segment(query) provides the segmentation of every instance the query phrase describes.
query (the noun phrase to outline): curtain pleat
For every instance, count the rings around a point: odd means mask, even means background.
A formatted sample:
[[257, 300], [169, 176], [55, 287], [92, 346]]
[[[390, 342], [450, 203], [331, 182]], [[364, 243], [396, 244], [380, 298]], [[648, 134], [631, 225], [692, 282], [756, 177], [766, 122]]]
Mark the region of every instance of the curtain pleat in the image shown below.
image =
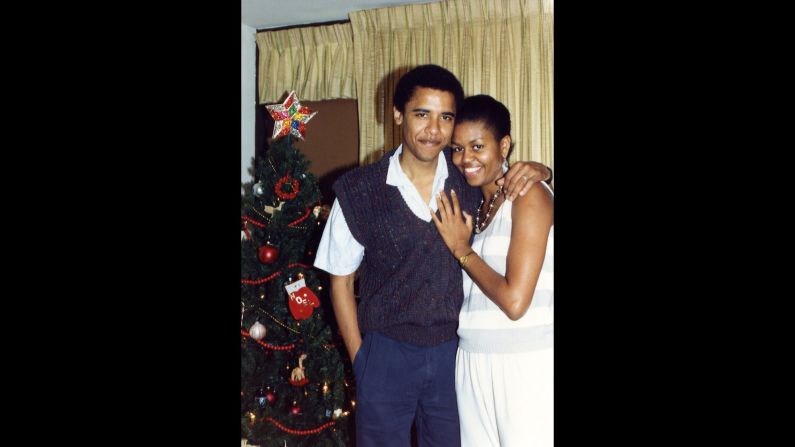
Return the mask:
[[487, 94], [504, 103], [512, 113], [512, 135], [516, 145], [511, 160], [536, 160], [553, 167], [553, 0], [448, 0], [441, 2], [409, 5], [360, 11], [350, 13], [354, 45], [354, 69], [358, 99], [360, 138], [360, 163], [365, 164], [378, 160], [383, 153], [400, 144], [400, 134], [392, 119], [392, 94], [399, 77], [417, 65], [432, 63], [446, 67], [460, 79], [466, 95]]

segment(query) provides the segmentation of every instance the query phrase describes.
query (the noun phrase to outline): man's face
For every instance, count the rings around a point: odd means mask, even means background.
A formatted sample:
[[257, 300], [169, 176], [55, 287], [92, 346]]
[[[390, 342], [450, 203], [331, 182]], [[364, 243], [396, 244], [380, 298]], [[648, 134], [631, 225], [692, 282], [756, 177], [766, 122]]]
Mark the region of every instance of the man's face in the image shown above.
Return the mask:
[[455, 100], [453, 95], [449, 92], [423, 87], [417, 87], [402, 112], [393, 107], [395, 123], [401, 126], [401, 138], [404, 149], [416, 159], [427, 162], [434, 161], [442, 150], [450, 143], [455, 117]]

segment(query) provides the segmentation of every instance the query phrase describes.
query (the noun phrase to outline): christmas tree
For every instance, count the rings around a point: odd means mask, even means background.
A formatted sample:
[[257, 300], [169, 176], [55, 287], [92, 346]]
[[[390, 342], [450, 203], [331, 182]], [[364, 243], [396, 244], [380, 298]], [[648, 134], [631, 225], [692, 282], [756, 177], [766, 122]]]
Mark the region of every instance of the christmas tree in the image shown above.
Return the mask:
[[293, 138], [303, 138], [305, 124], [315, 113], [301, 106], [293, 91], [282, 105], [267, 106], [275, 121], [273, 140], [266, 153], [256, 161], [255, 181], [244, 185], [241, 219], [241, 389], [241, 438], [251, 446], [351, 446], [352, 401], [340, 348], [343, 344], [330, 325], [334, 318], [317, 270], [312, 268], [312, 238], [318, 232], [321, 215], [320, 196], [316, 178], [308, 169], [309, 162], [293, 145]]

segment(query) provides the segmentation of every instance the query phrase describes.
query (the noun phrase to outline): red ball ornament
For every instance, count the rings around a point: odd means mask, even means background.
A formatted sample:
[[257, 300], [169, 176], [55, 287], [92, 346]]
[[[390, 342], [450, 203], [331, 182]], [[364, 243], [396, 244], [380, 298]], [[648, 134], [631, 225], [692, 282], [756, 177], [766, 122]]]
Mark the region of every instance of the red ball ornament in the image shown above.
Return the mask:
[[299, 406], [295, 405], [294, 405], [291, 410], [291, 414], [296, 415], [297, 415], [301, 414], [301, 409]]
[[273, 403], [276, 399], [276, 397], [273, 391], [267, 390], [265, 396], [266, 400], [270, 403]]
[[278, 259], [279, 253], [279, 249], [269, 244], [261, 246], [258, 253], [259, 260], [264, 264], [273, 264]]

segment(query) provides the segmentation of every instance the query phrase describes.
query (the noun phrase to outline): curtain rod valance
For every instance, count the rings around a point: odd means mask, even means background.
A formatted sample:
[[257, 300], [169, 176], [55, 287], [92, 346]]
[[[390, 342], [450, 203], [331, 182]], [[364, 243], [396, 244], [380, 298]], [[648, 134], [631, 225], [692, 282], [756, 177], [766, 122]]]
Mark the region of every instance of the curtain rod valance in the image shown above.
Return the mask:
[[256, 39], [259, 53], [258, 76], [259, 104], [279, 102], [291, 90], [295, 90], [302, 100], [312, 101], [341, 98], [356, 98], [353, 71], [353, 51], [352, 32], [350, 23], [295, 28], [273, 31], [257, 32]]

